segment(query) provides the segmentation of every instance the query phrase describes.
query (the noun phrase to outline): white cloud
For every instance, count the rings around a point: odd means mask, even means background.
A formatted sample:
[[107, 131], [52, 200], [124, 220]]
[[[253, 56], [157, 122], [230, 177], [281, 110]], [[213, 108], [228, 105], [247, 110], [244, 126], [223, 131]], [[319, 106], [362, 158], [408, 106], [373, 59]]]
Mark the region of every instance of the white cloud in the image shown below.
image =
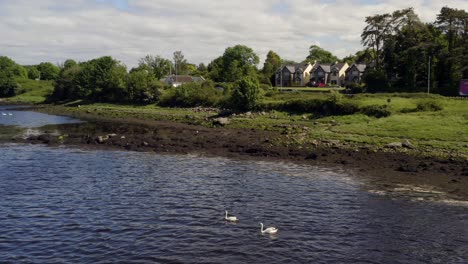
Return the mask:
[[35, 64], [43, 61], [60, 62], [70, 58], [82, 61], [105, 55], [110, 55], [131, 67], [137, 64], [139, 58], [147, 54], [161, 55], [171, 59], [173, 50], [181, 50], [189, 61], [195, 63], [208, 63], [223, 53], [226, 48], [238, 44], [247, 45], [260, 55], [262, 64], [266, 54], [270, 50], [277, 52], [282, 58], [300, 61], [307, 57], [309, 45], [320, 43], [321, 47], [330, 51], [339, 57], [343, 57], [361, 49], [360, 36], [366, 16], [388, 12], [412, 6], [423, 21], [432, 22], [443, 5], [461, 9], [468, 9], [468, 1], [460, 0], [447, 0], [443, 2], [436, 0], [383, 0], [377, 1], [361, 0], [347, 1], [293, 0], [288, 2], [281, 0], [239, 0], [235, 1], [189, 0], [136, 0], [118, 1], [72, 0], [65, 1], [57, 0], [0, 0], [0, 31], [2, 35], [0, 42], [0, 55], [5, 55], [22, 64]]

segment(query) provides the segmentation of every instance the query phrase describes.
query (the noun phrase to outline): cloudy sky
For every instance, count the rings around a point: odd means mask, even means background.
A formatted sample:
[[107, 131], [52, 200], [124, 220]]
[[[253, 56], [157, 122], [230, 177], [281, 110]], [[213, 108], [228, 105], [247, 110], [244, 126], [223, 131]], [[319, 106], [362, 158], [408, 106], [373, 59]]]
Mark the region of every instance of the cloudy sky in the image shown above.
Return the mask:
[[82, 61], [106, 55], [110, 55], [126, 64], [129, 68], [135, 66], [140, 58], [147, 54], [160, 55], [171, 60], [173, 51], [181, 50], [190, 63], [209, 62], [222, 54], [227, 47], [242, 44], [251, 47], [260, 57], [262, 66], [267, 52], [271, 49], [285, 59], [301, 61], [307, 56], [309, 45], [316, 44], [340, 57], [344, 57], [361, 49], [360, 34], [364, 26], [364, 17], [413, 6], [423, 22], [433, 22], [442, 6], [468, 10], [468, 0], [266, 0], [65, 0], [0, 0], [0, 56], [7, 56], [21, 64], [36, 64], [43, 61], [59, 63], [69, 58]]

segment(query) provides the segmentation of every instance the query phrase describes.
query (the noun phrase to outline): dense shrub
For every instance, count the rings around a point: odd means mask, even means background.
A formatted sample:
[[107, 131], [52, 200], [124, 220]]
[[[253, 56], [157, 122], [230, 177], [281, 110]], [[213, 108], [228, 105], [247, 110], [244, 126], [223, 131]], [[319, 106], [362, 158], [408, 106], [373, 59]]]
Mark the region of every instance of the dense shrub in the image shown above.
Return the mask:
[[347, 87], [346, 91], [351, 94], [355, 94], [364, 93], [366, 90], [364, 85], [356, 83], [352, 83], [345, 86]]
[[391, 112], [387, 105], [367, 105], [369, 106], [364, 106], [360, 108], [360, 112], [368, 116], [371, 116], [379, 118], [383, 117], [387, 117], [391, 115]]
[[422, 99], [417, 102], [417, 106], [416, 107], [417, 111], [439, 111], [443, 109], [443, 106], [441, 101], [440, 100], [426, 99]]
[[0, 97], [12, 97], [18, 94], [18, 91], [20, 87], [13, 77], [3, 78], [1, 75], [0, 78]]
[[170, 88], [161, 98], [158, 104], [162, 106], [177, 107], [186, 107], [203, 106], [210, 107], [218, 105], [223, 96], [221, 91], [216, 90], [212, 82], [206, 82], [202, 83], [190, 83], [181, 85], [177, 87]]
[[[275, 110], [291, 112], [296, 113], [312, 113], [317, 116], [342, 115], [346, 115], [353, 114], [359, 111], [359, 108], [356, 103], [350, 101], [323, 99], [311, 99], [307, 100], [296, 100], [288, 101], [282, 104], [276, 103], [277, 104], [271, 103], [263, 106], [269, 110]], [[278, 107], [275, 109], [273, 108]]]
[[442, 100], [432, 99], [428, 98], [424, 98], [417, 101], [417, 104], [415, 108], [405, 108], [400, 111], [403, 113], [419, 112], [428, 111], [439, 111], [443, 109], [443, 104]]
[[225, 107], [237, 111], [246, 111], [255, 109], [258, 107], [261, 94], [258, 82], [255, 78], [246, 77], [238, 81], [233, 91], [231, 97], [227, 101]]

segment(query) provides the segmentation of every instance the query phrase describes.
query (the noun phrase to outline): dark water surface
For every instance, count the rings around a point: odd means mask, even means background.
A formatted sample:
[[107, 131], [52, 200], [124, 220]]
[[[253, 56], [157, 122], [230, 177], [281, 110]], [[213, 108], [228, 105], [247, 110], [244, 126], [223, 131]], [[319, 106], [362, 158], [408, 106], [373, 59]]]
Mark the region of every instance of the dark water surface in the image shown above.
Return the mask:
[[[366, 192], [358, 180], [339, 171], [310, 166], [281, 163], [237, 161], [228, 159], [113, 151], [91, 151], [23, 145], [0, 145], [0, 263], [468, 263], [468, 207], [393, 198]], [[279, 228], [279, 233], [274, 236], [260, 234], [259, 222]], [[229, 223], [222, 220], [225, 208], [241, 219], [238, 223]]]

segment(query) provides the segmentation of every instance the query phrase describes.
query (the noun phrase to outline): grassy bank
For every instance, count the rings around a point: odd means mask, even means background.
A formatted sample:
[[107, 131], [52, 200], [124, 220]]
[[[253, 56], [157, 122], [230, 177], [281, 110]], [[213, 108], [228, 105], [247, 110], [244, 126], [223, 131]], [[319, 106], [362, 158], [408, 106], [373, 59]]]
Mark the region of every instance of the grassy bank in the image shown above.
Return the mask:
[[46, 97], [52, 93], [54, 89], [54, 81], [38, 80], [33, 80], [29, 79], [19, 78], [17, 81], [20, 87], [19, 95], [11, 98], [6, 99], [7, 102], [14, 103], [22, 103], [35, 104], [40, 103], [44, 101]]
[[[374, 151], [396, 151], [407, 152], [419, 155], [468, 158], [468, 102], [464, 100], [456, 100], [433, 95], [419, 94], [363, 94], [350, 97], [339, 95], [339, 104], [352, 107], [356, 112], [346, 115], [323, 115], [301, 111], [263, 110], [252, 113], [228, 116], [230, 123], [226, 126], [230, 128], [277, 131], [279, 136], [271, 141], [276, 144], [305, 148], [318, 144], [327, 144], [334, 147], [359, 149], [364, 148]], [[138, 106], [139, 105], [87, 104], [78, 101], [66, 104], [54, 106], [42, 105], [42, 111], [79, 117], [118, 120], [126, 119], [139, 120], [168, 120], [213, 127], [212, 117], [218, 114], [217, 109], [192, 108], [165, 108], [154, 105]], [[264, 97], [263, 104], [284, 105], [296, 100], [307, 103], [316, 100], [330, 100], [330, 93], [309, 93], [297, 91], [285, 93], [280, 92]], [[37, 97], [23, 95], [8, 101], [37, 102]], [[377, 117], [366, 112], [375, 108], [389, 112], [387, 117]], [[390, 148], [388, 143], [410, 141], [410, 147]]]

